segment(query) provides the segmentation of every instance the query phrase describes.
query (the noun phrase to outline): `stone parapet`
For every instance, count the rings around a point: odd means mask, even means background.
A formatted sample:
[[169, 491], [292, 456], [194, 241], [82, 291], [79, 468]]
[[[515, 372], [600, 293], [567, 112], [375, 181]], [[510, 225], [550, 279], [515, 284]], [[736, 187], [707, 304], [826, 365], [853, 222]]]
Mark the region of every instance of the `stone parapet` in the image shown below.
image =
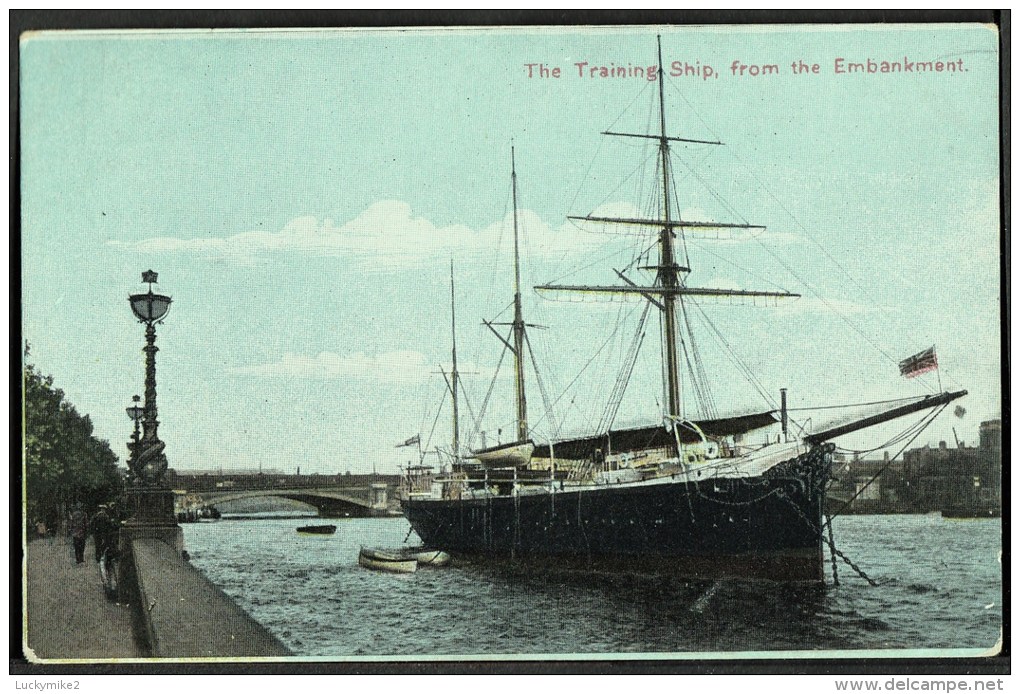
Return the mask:
[[282, 657], [291, 655], [290, 651], [264, 627], [241, 609], [219, 588], [183, 559], [179, 548], [161, 538], [139, 534], [126, 540], [128, 553], [123, 556], [131, 562], [138, 595], [137, 604], [142, 628], [151, 657], [173, 659], [210, 658], [240, 658]]

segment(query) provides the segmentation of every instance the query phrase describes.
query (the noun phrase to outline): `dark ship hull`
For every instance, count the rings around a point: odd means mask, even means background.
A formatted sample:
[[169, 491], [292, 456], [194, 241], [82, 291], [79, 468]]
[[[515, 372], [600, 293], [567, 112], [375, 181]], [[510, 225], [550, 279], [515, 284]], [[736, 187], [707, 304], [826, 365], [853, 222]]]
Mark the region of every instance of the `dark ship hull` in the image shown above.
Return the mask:
[[407, 499], [402, 508], [409, 522], [427, 546], [440, 548], [460, 558], [510, 560], [512, 564], [557, 570], [603, 571], [704, 579], [727, 577], [788, 581], [823, 582], [822, 524], [825, 486], [831, 462], [828, 446], [816, 446], [809, 452], [776, 465], [759, 476], [713, 478], [696, 481], [679, 481], [666, 477], [630, 485], [586, 485], [536, 493], [456, 499]]

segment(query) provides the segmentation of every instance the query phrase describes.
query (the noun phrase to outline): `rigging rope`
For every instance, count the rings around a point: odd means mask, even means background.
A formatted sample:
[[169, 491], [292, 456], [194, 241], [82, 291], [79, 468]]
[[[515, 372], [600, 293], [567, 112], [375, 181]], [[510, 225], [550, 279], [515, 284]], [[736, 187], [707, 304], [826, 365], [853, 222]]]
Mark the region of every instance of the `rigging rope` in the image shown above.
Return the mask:
[[[596, 351], [577, 374], [556, 399], [551, 402], [554, 407], [570, 390], [579, 379], [606, 347], [613, 339], [619, 326], [619, 322], [617, 326], [609, 336]], [[532, 426], [537, 426], [545, 417], [544, 413]], [[572, 398], [569, 403], [576, 407], [576, 404]], [[633, 308], [628, 316], [633, 312]], [[581, 413], [583, 417], [585, 413]]]
[[[425, 451], [429, 448], [439, 417], [442, 412], [443, 406], [446, 401], [445, 394], [436, 413], [434, 421], [424, 448], [421, 450]], [[419, 465], [423, 463], [425, 453], [423, 452], [419, 461]]]
[[482, 403], [481, 408], [469, 441], [475, 441], [480, 431], [480, 430], [490, 397], [493, 391], [496, 382], [498, 378], [499, 372], [507, 351], [506, 345], [504, 345], [492, 380]]
[[[931, 423], [948, 405], [948, 402], [935, 409], [930, 412], [917, 423], [908, 428], [908, 432], [912, 429], [917, 429], [904, 445], [895, 455], [890, 457], [886, 464], [835, 513], [831, 514], [826, 522], [831, 524], [831, 519], [836, 517], [843, 513], [861, 493], [867, 489], [895, 460]], [[902, 434], [898, 440], [904, 440]], [[887, 445], [895, 445], [895, 443], [887, 443]]]
[[535, 356], [528, 334], [525, 331], [524, 336], [529, 355], [531, 356], [532, 364], [536, 379], [543, 402], [543, 406], [551, 423], [552, 435], [554, 437], [559, 434], [559, 429], [544, 383], [540, 374]]
[[637, 360], [638, 355], [645, 336], [645, 325], [652, 304], [647, 301], [645, 307], [639, 319], [637, 329], [612, 392], [604, 412], [595, 431], [602, 433], [607, 432], [613, 425]]
[[[859, 290], [870, 298], [870, 293], [809, 231], [770, 189], [751, 167], [746, 164], [735, 151], [730, 150], [735, 159], [757, 182], [765, 192], [789, 217], [811, 242], [817, 246], [830, 261], [834, 263]], [[784, 263], [755, 237], [753, 237], [765, 250], [818, 299], [883, 356], [892, 363], [898, 365], [899, 360], [890, 355], [860, 329], [842, 312], [828, 302], [809, 284]], [[683, 93], [675, 84], [668, 84], [688, 106], [702, 124], [718, 141], [722, 139], [704, 120]], [[729, 208], [732, 213], [743, 219], [739, 211], [728, 205], [695, 171], [691, 171], [720, 203]], [[890, 321], [894, 318], [884, 306], [872, 300], [871, 304], [877, 307]], [[923, 382], [928, 391], [933, 391], [930, 383]]]
[[735, 365], [752, 387], [756, 389], [766, 403], [775, 408], [775, 402], [749, 366], [744, 363], [737, 354], [734, 349], [725, 338], [722, 333], [709, 318], [702, 307], [695, 303], [695, 306], [701, 314], [702, 317], [720, 343], [729, 354]]
[[[718, 413], [714, 398], [709, 387], [709, 381], [696, 344], [686, 308], [686, 303], [681, 297], [680, 304], [682, 317], [687, 330], [688, 340], [682, 342], [692, 381], [701, 404], [703, 414], [709, 418], [716, 418]], [[693, 358], [693, 367], [687, 353], [686, 341], [690, 343], [690, 351]]]
[[[478, 419], [475, 415], [465, 388], [461, 385], [460, 391], [459, 391], [464, 400], [466, 406], [473, 423], [473, 427], [477, 425]], [[469, 447], [471, 444], [471, 440], [469, 439]]]

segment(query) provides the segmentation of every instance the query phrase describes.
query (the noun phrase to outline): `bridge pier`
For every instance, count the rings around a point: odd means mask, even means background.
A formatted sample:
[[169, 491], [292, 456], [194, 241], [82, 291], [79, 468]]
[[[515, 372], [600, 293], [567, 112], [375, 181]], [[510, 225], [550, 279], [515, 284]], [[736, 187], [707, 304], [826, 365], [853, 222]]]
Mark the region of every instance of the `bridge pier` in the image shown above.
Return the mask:
[[373, 483], [371, 486], [372, 501], [371, 499], [371, 509], [378, 514], [378, 512], [385, 512], [388, 507], [388, 486], [384, 483]]

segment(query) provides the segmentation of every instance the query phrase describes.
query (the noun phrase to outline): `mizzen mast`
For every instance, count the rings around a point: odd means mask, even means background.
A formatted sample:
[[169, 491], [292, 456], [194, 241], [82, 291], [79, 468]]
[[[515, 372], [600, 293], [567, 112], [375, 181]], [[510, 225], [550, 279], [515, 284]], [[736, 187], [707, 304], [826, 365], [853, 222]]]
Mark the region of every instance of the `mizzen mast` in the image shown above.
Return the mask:
[[459, 463], [460, 455], [459, 410], [458, 396], [459, 384], [459, 374], [457, 366], [456, 331], [454, 277], [453, 259], [451, 257], [451, 273], [450, 277], [451, 295], [451, 317], [452, 339], [452, 367], [450, 388], [452, 393], [453, 431], [452, 443], [454, 464]]
[[513, 332], [516, 390], [517, 418], [517, 441], [528, 440], [527, 408], [524, 377], [524, 359], [525, 325], [523, 318], [520, 282], [519, 243], [518, 224], [517, 193], [517, 179], [516, 175], [514, 150], [511, 146], [513, 222], [514, 246], [514, 305]]

